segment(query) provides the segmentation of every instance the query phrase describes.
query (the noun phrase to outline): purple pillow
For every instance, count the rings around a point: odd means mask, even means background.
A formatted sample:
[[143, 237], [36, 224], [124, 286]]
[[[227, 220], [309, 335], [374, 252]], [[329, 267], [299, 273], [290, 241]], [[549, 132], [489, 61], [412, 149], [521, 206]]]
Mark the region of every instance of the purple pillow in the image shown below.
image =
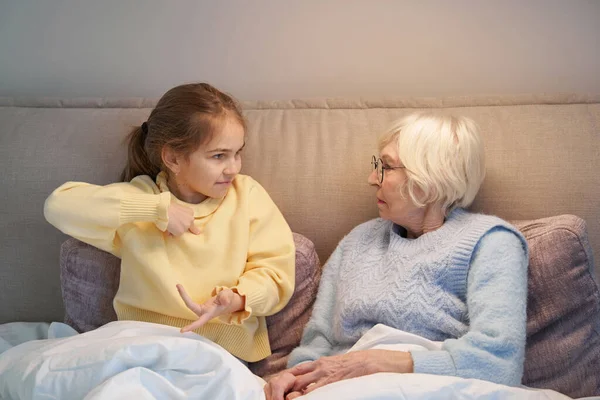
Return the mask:
[[62, 294], [65, 311], [64, 322], [72, 327], [80, 333], [92, 330], [117, 319], [112, 303], [119, 285], [120, 273], [120, 259], [108, 253], [71, 237], [62, 244], [60, 257]]
[[527, 340], [523, 384], [531, 387], [552, 389], [574, 398], [600, 395], [600, 294], [594, 275], [594, 265], [591, 248], [588, 242], [585, 221], [573, 215], [561, 215], [530, 221], [511, 221], [523, 234], [528, 242], [530, 253], [527, 315]]

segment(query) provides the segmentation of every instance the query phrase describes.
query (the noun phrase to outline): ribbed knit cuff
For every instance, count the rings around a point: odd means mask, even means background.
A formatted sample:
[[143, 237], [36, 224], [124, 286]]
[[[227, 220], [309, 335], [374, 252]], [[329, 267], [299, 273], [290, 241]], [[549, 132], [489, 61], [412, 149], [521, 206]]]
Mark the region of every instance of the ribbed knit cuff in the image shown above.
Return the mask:
[[456, 369], [450, 353], [446, 351], [441, 350], [439, 351], [412, 351], [410, 352], [413, 359], [414, 367], [414, 373], [420, 373], [450, 376], [456, 376]]
[[161, 231], [165, 231], [168, 225], [168, 216], [167, 211], [170, 204], [171, 196], [169, 192], [164, 192], [159, 195], [153, 194], [137, 194], [124, 197], [121, 201], [120, 220], [120, 224], [124, 224], [134, 222], [154, 222]]

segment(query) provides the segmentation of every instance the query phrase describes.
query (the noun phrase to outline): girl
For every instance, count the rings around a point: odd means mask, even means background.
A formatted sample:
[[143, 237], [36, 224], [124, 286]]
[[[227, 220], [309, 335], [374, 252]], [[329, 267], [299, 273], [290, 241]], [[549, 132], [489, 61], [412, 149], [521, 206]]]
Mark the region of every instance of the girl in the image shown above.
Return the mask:
[[[159, 101], [146, 122], [132, 130], [128, 138], [128, 161], [122, 175], [123, 182], [102, 186], [78, 182], [68, 182], [56, 189], [45, 202], [44, 213], [47, 221], [65, 233], [121, 258], [120, 286], [113, 303], [119, 320], [133, 320], [164, 324], [182, 328], [182, 332], [191, 330], [217, 343], [240, 359], [251, 362], [261, 360], [270, 354], [265, 317], [282, 309], [290, 299], [294, 288], [295, 249], [291, 231], [281, 213], [261, 185], [248, 176], [240, 175], [241, 154], [245, 141], [245, 121], [235, 100], [211, 86], [202, 83], [182, 85], [169, 90]], [[180, 282], [185, 284], [189, 294], [181, 287]]]

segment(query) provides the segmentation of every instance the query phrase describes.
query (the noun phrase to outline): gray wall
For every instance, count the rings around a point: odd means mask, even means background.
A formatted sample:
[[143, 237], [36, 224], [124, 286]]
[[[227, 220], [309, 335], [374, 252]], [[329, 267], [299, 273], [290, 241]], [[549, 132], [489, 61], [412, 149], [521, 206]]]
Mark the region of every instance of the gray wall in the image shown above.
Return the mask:
[[507, 1], [429, 0], [418, 1], [348, 0], [257, 1], [234, 0], [86, 0], [0, 0], [0, 96], [136, 96], [159, 97], [166, 89], [183, 82], [201, 80], [210, 82], [243, 99], [283, 99], [304, 97], [401, 95], [432, 96], [448, 95], [559, 92], [600, 92], [600, 0], [511, 0]]

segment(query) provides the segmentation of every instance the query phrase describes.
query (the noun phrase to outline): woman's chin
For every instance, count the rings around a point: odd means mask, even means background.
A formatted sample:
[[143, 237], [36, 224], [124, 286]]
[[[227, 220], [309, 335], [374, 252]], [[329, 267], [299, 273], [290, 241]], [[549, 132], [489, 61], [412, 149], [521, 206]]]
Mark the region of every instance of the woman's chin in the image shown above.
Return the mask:
[[379, 217], [383, 219], [387, 220], [389, 219], [389, 215], [387, 211], [382, 209], [383, 208], [379, 208]]

